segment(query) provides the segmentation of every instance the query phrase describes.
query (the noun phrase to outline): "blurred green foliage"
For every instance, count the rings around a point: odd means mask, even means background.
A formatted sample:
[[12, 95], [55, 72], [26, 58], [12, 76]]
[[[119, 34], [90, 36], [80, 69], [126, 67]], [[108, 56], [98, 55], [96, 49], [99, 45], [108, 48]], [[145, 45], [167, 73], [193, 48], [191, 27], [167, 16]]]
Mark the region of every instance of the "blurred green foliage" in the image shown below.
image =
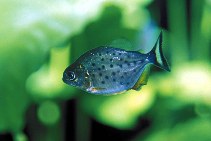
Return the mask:
[[[140, 118], [144, 117], [151, 121], [150, 126], [143, 132], [138, 133], [132, 140], [137, 141], [141, 140], [152, 141], [178, 140], [182, 141], [191, 140], [198, 140], [202, 141], [211, 140], [210, 128], [211, 128], [210, 114], [211, 110], [211, 75], [210, 53], [211, 31], [211, 4], [210, 0], [202, 0], [204, 1], [193, 0], [188, 3], [182, 0], [177, 1], [171, 0], [166, 1], [167, 11], [167, 19], [160, 19], [149, 14], [153, 9], [149, 13], [148, 6], [156, 2], [149, 0], [113, 1], [93, 0], [87, 1], [83, 0], [71, 1], [50, 1], [46, 0], [40, 1], [28, 1], [4, 0], [0, 2], [1, 13], [0, 14], [0, 79], [0, 133], [10, 132], [14, 135], [14, 140], [21, 141], [29, 140], [22, 132], [27, 120], [25, 115], [30, 106], [34, 104], [39, 108], [33, 109], [40, 123], [48, 129], [51, 127], [57, 128], [61, 128], [58, 123], [63, 120], [61, 106], [64, 101], [75, 98], [77, 101], [77, 112], [83, 112], [76, 115], [85, 117], [77, 117], [83, 123], [90, 117], [103, 124], [122, 130], [129, 130], [135, 128]], [[129, 91], [123, 94], [107, 97], [103, 96], [89, 95], [75, 88], [64, 85], [61, 79], [63, 71], [66, 67], [86, 51], [99, 46], [108, 44], [114, 40], [120, 38], [126, 38], [133, 42], [135, 46], [142, 45], [143, 51], [149, 50], [157, 37], [155, 35], [159, 28], [154, 19], [167, 20], [169, 31], [165, 33], [164, 40], [168, 40], [168, 44], [164, 46], [164, 51], [171, 65], [172, 72], [168, 73], [152, 68], [152, 74], [147, 85], [139, 92], [133, 91]], [[44, 133], [35, 133], [36, 129], [32, 128], [37, 140], [61, 140], [63, 130], [58, 131], [54, 130], [48, 130], [46, 136], [38, 136]], [[85, 126], [82, 130], [78, 129], [77, 132], [85, 132], [89, 135], [89, 127], [87, 122], [87, 130]], [[189, 8], [189, 15], [186, 8]], [[157, 13], [153, 15], [158, 15], [161, 13]], [[151, 25], [151, 22], [156, 23]], [[76, 133], [79, 135], [83, 133]]]
[[132, 91], [124, 93], [126, 94], [121, 94], [109, 97], [101, 96], [95, 97], [97, 96], [87, 95], [82, 95], [79, 100], [80, 102], [81, 109], [82, 109], [91, 116], [93, 116], [97, 120], [102, 123], [112, 126], [119, 129], [131, 129], [135, 127], [137, 122], [140, 115], [145, 113], [152, 104], [154, 100], [154, 96], [150, 90], [142, 88], [142, 93], [140, 96], [140, 92]]

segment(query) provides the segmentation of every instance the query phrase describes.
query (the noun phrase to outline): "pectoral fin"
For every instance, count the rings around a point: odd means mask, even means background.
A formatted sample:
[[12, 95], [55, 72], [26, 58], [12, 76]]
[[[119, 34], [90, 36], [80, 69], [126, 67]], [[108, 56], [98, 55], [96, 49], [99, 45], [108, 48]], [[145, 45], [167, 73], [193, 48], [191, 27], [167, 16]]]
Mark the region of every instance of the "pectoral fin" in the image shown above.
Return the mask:
[[147, 84], [148, 79], [150, 71], [150, 67], [148, 64], [143, 71], [141, 75], [138, 80], [132, 88], [132, 89], [137, 90], [137, 91], [141, 89], [142, 86]]
[[105, 89], [106, 88], [95, 87], [91, 87], [85, 90], [90, 93], [95, 93], [93, 94], [98, 93], [101, 91]]

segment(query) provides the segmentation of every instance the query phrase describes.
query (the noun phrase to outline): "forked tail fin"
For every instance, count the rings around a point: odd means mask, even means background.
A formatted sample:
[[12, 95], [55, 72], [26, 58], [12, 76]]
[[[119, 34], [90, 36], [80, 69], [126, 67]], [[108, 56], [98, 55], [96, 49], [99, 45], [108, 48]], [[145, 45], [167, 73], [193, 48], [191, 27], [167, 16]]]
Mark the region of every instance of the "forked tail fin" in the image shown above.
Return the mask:
[[162, 49], [162, 30], [152, 50], [148, 53], [151, 61], [152, 61], [152, 63], [158, 67], [159, 67], [165, 70], [170, 71], [169, 65], [168, 64], [163, 54]]

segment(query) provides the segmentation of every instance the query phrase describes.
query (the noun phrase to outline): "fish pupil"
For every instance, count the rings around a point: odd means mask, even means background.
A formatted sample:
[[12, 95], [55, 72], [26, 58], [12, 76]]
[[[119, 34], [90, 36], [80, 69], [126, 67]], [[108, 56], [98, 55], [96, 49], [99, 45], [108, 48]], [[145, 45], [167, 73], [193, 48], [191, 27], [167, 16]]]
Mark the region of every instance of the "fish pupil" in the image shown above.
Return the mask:
[[71, 71], [70, 71], [67, 73], [69, 80], [73, 81], [71, 80], [75, 80], [76, 76], [75, 78], [75, 73]]

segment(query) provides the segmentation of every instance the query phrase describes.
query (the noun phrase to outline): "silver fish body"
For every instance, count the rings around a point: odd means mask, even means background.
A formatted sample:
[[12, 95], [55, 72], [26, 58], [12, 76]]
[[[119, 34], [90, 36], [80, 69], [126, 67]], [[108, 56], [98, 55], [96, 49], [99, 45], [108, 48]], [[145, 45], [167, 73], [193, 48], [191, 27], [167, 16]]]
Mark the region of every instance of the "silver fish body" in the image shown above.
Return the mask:
[[[79, 88], [87, 92], [95, 94], [100, 94], [105, 95], [118, 93], [132, 89], [136, 89], [140, 87], [145, 83], [140, 79], [143, 73], [147, 69], [145, 69], [148, 64], [153, 64], [159, 67], [169, 71], [170, 70], [166, 61], [163, 55], [161, 46], [162, 38], [162, 34], [160, 34], [158, 40], [152, 50], [148, 54], [143, 54], [137, 51], [127, 51], [123, 49], [115, 48], [111, 46], [105, 46], [96, 48], [89, 51], [84, 54], [64, 71], [63, 77], [63, 81], [68, 84]], [[141, 80], [142, 82], [138, 84], [138, 83]]]

